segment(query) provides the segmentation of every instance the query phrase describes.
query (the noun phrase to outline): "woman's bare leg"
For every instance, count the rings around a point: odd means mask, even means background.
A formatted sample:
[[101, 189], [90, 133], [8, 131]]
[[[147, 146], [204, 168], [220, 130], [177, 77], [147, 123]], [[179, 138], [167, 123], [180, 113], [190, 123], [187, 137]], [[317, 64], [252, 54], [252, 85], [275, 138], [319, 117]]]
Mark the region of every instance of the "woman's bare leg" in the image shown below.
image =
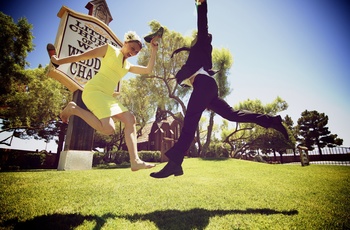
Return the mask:
[[[156, 165], [148, 163], [142, 161], [139, 157], [137, 151], [137, 143], [136, 124], [135, 117], [128, 111], [114, 116], [115, 119], [119, 120], [125, 124], [125, 139], [129, 154], [130, 158], [131, 166], [131, 171], [138, 171], [136, 170], [151, 168]], [[69, 102], [65, 109], [61, 112], [60, 117], [64, 123], [68, 123], [69, 118], [72, 114], [78, 116], [81, 118], [93, 128], [98, 131], [106, 135], [111, 135], [115, 133], [115, 125], [113, 119], [110, 117], [99, 120], [95, 115], [88, 111], [78, 106], [73, 102]]]
[[70, 116], [75, 115], [80, 117], [81, 118], [93, 128], [98, 131], [106, 135], [109, 135], [114, 134], [115, 130], [115, 126], [113, 121], [112, 118], [104, 118], [100, 120], [92, 113], [90, 111], [83, 109], [77, 105], [76, 104], [75, 102], [69, 102], [65, 109], [61, 112], [60, 117], [63, 122], [68, 123], [69, 119]]
[[125, 124], [125, 139], [129, 154], [130, 158], [131, 168], [132, 171], [136, 171], [142, 169], [146, 169], [155, 167], [155, 164], [146, 163], [139, 158], [137, 148], [137, 143], [136, 124], [135, 117], [129, 111], [119, 114], [115, 115], [114, 118], [119, 120]]

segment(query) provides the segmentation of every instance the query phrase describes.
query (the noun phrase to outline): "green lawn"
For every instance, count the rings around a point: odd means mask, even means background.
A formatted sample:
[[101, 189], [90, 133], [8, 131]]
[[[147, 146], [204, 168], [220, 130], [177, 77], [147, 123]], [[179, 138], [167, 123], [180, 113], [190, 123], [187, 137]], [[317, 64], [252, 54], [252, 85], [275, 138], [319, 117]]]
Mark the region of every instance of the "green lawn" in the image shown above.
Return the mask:
[[0, 229], [143, 229], [216, 229], [350, 229], [350, 166], [312, 165], [304, 168], [299, 165], [273, 165], [236, 160], [216, 160], [186, 159], [183, 164], [185, 175], [178, 177], [172, 177], [159, 180], [149, 177], [149, 173], [160, 170], [164, 164], [158, 165], [156, 169], [133, 172], [129, 169], [96, 169], [85, 171], [61, 171], [51, 170], [20, 172], [0, 172]]

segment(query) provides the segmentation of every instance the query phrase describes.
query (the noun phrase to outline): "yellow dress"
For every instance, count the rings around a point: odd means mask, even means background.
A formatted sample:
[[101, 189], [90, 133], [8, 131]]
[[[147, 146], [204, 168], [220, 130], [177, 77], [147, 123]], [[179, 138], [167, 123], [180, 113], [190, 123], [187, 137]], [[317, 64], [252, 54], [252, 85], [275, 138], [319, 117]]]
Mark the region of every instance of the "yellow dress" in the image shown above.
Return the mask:
[[82, 99], [85, 104], [90, 111], [99, 119], [110, 117], [123, 112], [128, 111], [124, 106], [113, 97], [114, 90], [119, 82], [128, 72], [130, 68], [130, 64], [126, 59], [123, 64], [123, 55], [119, 49], [109, 44], [108, 45], [107, 51], [104, 57], [101, 61], [101, 66], [98, 73], [90, 80], [88, 81], [83, 90]]

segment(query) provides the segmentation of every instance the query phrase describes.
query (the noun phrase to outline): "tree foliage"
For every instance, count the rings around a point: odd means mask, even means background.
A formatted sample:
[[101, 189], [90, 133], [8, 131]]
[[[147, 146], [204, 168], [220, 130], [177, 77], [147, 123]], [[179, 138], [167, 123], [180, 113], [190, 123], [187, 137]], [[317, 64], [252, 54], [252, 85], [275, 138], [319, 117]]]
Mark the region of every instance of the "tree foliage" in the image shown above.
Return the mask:
[[[185, 38], [179, 33], [171, 31], [164, 27], [164, 32], [163, 37], [158, 49], [155, 67], [151, 75], [141, 76], [147, 79], [144, 82], [144, 87], [147, 87], [149, 91], [153, 93], [153, 100], [157, 107], [163, 108], [168, 114], [172, 115], [180, 109], [185, 115], [186, 111], [186, 104], [184, 100], [189, 94], [189, 90], [186, 88], [179, 87], [174, 77], [176, 73], [186, 61], [187, 57], [186, 52], [181, 52], [172, 58], [171, 57], [172, 52], [176, 49], [190, 43], [190, 38]], [[143, 49], [142, 49], [139, 55], [138, 64], [143, 65], [147, 65], [150, 55], [150, 46], [148, 45]], [[152, 31], [156, 31], [160, 26], [159, 22], [153, 21], [149, 23]]]
[[[260, 150], [264, 153], [277, 151], [282, 154], [285, 150], [293, 145], [293, 139], [287, 142], [283, 136], [279, 132], [272, 129], [266, 129], [255, 124], [251, 123], [236, 123], [236, 127], [230, 131], [226, 130], [223, 136], [224, 142], [231, 146], [231, 157], [239, 157], [245, 154], [249, 153], [253, 150]], [[237, 110], [246, 110], [257, 113], [267, 114], [273, 116], [282, 111], [286, 110], [288, 107], [288, 103], [278, 96], [273, 102], [263, 105], [261, 101], [257, 99], [255, 100], [248, 100], [241, 102], [236, 106], [234, 108]]]
[[[143, 88], [148, 88], [149, 92], [153, 95], [152, 101], [158, 106], [181, 123], [184, 121], [173, 115], [180, 111], [185, 115], [187, 110], [186, 106], [192, 89], [180, 87], [176, 82], [175, 76], [177, 72], [187, 60], [188, 54], [187, 52], [181, 52], [171, 57], [172, 52], [178, 48], [185, 46], [190, 47], [191, 43], [195, 35], [194, 31], [192, 37], [184, 37], [179, 33], [171, 31], [164, 27], [165, 31], [157, 54], [157, 61], [153, 72], [151, 75], [145, 76], [148, 80], [143, 81]], [[213, 69], [220, 70], [216, 77], [219, 87], [219, 92], [222, 97], [224, 97], [229, 94], [230, 90], [227, 81], [228, 71], [232, 64], [232, 57], [228, 49], [214, 49], [213, 54]], [[146, 65], [149, 59], [149, 46], [148, 46], [140, 52], [138, 63], [142, 65]], [[213, 120], [214, 115], [212, 113], [208, 128], [206, 142], [209, 146], [212, 131], [214, 123]], [[150, 24], [152, 31], [156, 31], [160, 24], [153, 20]], [[201, 149], [200, 135], [200, 131], [198, 128], [196, 133], [199, 149]]]
[[[118, 99], [131, 111], [133, 112], [136, 118], [138, 124], [143, 128], [152, 117], [153, 119], [157, 106], [157, 104], [153, 102], [156, 98], [154, 91], [149, 90], [150, 85], [148, 79], [144, 79], [143, 77], [137, 76], [139, 77], [129, 79], [129, 80], [123, 82], [121, 90], [121, 94]], [[145, 87], [145, 85], [149, 85], [149, 87]]]
[[27, 64], [25, 60], [27, 54], [33, 50], [33, 46], [32, 42], [33, 36], [31, 32], [32, 25], [28, 23], [26, 19], [22, 18], [18, 20], [17, 25], [11, 17], [4, 14], [0, 11], [0, 54], [0, 82], [1, 80], [0, 89], [0, 107], [6, 106], [5, 101], [9, 93], [13, 93], [13, 90], [17, 90], [14, 85], [20, 86], [19, 82], [23, 83], [27, 81], [24, 69]]
[[0, 117], [3, 122], [0, 132], [9, 131], [13, 131], [15, 136], [21, 138], [28, 138], [33, 137], [36, 139], [43, 139], [46, 141], [52, 140], [60, 131], [61, 124], [58, 117], [61, 110], [71, 96], [70, 92], [58, 82], [50, 78], [46, 75], [47, 69], [41, 67], [34, 69], [25, 69], [27, 63], [25, 60], [27, 53], [33, 50], [33, 46], [32, 41], [33, 37], [31, 32], [32, 26], [25, 18], [20, 19], [16, 25], [12, 18], [0, 12], [1, 29], [0, 40], [0, 76], [1, 82], [0, 89]]
[[36, 139], [44, 139], [47, 141], [53, 138], [53, 135], [59, 131], [54, 129], [60, 125], [56, 124], [59, 120], [58, 116], [62, 108], [67, 102], [71, 96], [70, 92], [57, 81], [48, 77], [45, 68], [38, 68], [36, 69], [29, 69], [23, 71], [26, 78], [26, 82], [16, 82], [10, 86], [12, 87], [11, 93], [8, 93], [5, 102], [7, 106], [6, 109], [2, 109], [0, 113], [3, 118], [3, 124], [2, 131], [16, 131], [15, 136], [22, 138], [27, 138], [32, 136]]
[[323, 113], [320, 113], [316, 111], [310, 111], [306, 110], [301, 114], [301, 118], [298, 119], [297, 132], [299, 139], [300, 143], [305, 146], [310, 150], [314, 149], [314, 146], [317, 146], [319, 151], [320, 155], [322, 154], [322, 148], [326, 147], [333, 147], [337, 146], [342, 145], [343, 141], [342, 139], [338, 138], [337, 134], [331, 134], [327, 126], [328, 122], [328, 116]]
[[105, 135], [98, 132], [95, 132], [94, 139], [93, 148], [103, 148], [105, 153], [107, 153], [111, 151], [114, 148], [121, 150], [123, 145], [125, 141], [125, 136], [123, 131], [121, 122], [117, 122], [116, 125], [116, 127], [115, 134], [111, 135]]
[[[223, 49], [215, 49], [214, 48], [212, 57], [213, 59], [213, 69], [215, 70], [219, 70], [219, 71], [214, 77], [218, 85], [218, 93], [219, 97], [224, 98], [231, 93], [230, 85], [229, 84], [227, 80], [229, 75], [229, 70], [231, 67], [233, 63], [233, 59], [231, 54], [229, 50], [225, 48], [221, 48]], [[216, 114], [215, 112], [211, 111], [210, 110], [209, 117], [209, 123], [207, 127], [207, 137], [202, 150], [203, 154], [205, 154], [209, 147], [211, 142], [213, 129], [214, 125], [214, 118]]]

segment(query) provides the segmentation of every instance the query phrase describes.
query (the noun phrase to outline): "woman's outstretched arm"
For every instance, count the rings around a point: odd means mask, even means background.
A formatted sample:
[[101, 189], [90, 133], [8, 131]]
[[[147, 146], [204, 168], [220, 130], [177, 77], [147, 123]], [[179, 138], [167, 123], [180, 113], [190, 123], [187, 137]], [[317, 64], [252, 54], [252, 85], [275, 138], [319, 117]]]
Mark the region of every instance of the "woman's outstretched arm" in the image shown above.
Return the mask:
[[97, 47], [93, 49], [91, 49], [83, 53], [70, 56], [61, 58], [56, 57], [55, 55], [51, 57], [51, 61], [55, 64], [60, 65], [68, 63], [77, 62], [84, 60], [100, 57], [104, 57], [105, 53], [106, 54], [108, 46], [106, 43], [105, 45]]
[[154, 65], [155, 65], [156, 55], [158, 48], [158, 41], [157, 43], [158, 38], [156, 37], [152, 39], [151, 43], [150, 43], [152, 48], [151, 51], [151, 56], [150, 58], [147, 66], [137, 66], [139, 65], [132, 66], [130, 67], [129, 72], [136, 74], [148, 74], [152, 73]]

